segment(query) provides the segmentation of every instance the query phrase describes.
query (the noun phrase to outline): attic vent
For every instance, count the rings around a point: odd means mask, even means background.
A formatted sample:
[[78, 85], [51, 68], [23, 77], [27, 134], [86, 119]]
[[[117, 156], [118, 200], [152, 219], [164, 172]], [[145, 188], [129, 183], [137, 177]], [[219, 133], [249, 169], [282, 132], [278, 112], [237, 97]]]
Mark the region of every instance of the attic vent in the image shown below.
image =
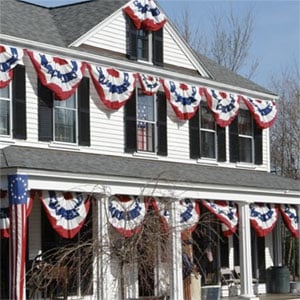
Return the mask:
[[27, 3], [43, 7], [48, 8], [52, 8], [65, 6], [74, 4], [87, 2], [94, 1], [92, 0], [18, 0], [18, 1]]

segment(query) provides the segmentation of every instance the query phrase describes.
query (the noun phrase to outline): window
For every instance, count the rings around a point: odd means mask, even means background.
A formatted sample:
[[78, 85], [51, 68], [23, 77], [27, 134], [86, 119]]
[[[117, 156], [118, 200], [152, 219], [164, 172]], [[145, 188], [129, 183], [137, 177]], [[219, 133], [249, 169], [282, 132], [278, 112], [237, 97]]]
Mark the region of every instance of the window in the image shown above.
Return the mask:
[[163, 29], [158, 30], [153, 32], [141, 29], [137, 30], [134, 24], [130, 18], [127, 18], [127, 55], [129, 59], [151, 62], [156, 65], [163, 66]]
[[201, 102], [199, 109], [193, 118], [189, 121], [190, 143], [190, 158], [203, 158], [214, 159], [220, 161], [226, 161], [225, 133], [225, 128], [221, 128], [215, 123], [214, 118], [212, 113], [207, 106], [205, 102]]
[[39, 141], [53, 141], [77, 144], [86, 146], [90, 146], [89, 103], [89, 78], [83, 78], [76, 92], [69, 99], [61, 101], [56, 100], [53, 92], [38, 82], [39, 108]]
[[143, 94], [141, 90], [137, 90], [135, 95], [128, 101], [125, 107], [125, 152], [132, 153], [137, 151], [142, 152], [155, 153], [166, 156], [167, 154], [167, 139], [166, 116], [166, 102], [164, 93], [159, 92], [155, 95], [150, 96]]
[[230, 162], [242, 162], [249, 163], [262, 164], [262, 130], [256, 124], [251, 115], [249, 111], [241, 109], [238, 115], [232, 123], [230, 124], [229, 129]]
[[25, 78], [25, 67], [21, 65], [17, 65], [13, 70], [14, 74], [12, 82], [4, 88], [0, 89], [0, 136], [4, 136], [11, 137], [18, 139], [26, 139], [26, 101]]

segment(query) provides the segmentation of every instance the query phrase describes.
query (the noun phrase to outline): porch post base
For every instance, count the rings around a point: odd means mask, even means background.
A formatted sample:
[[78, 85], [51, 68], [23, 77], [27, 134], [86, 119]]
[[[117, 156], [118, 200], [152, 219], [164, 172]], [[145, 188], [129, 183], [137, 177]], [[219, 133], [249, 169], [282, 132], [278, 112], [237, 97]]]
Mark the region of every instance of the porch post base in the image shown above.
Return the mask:
[[251, 295], [243, 294], [245, 295], [240, 295], [239, 294], [238, 299], [243, 300], [243, 299], [246, 300], [244, 299], [251, 300], [260, 300], [258, 299], [260, 298], [255, 295]]

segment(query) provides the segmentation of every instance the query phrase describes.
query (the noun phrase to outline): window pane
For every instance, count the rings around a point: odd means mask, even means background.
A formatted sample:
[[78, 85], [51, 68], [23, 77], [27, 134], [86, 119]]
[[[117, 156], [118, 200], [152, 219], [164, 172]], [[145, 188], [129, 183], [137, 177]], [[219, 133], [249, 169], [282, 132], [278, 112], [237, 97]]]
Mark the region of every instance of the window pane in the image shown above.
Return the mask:
[[0, 135], [9, 135], [10, 129], [10, 125], [9, 127], [10, 121], [10, 113], [9, 115], [10, 109], [10, 101], [0, 99]]
[[252, 155], [253, 157], [252, 144], [252, 138], [245, 138], [241, 137], [240, 136], [239, 141], [240, 160], [242, 162], [246, 162], [251, 163], [253, 162]]
[[4, 88], [0, 88], [0, 98], [9, 98], [9, 85]]
[[138, 120], [141, 120], [154, 121], [155, 116], [154, 113], [154, 96], [143, 95], [141, 91], [139, 91], [138, 100]]
[[76, 115], [74, 110], [69, 110], [60, 108], [56, 108], [55, 111], [55, 140], [58, 141], [74, 143], [76, 142]]
[[238, 122], [239, 126], [238, 131], [239, 129], [239, 135], [245, 135], [252, 136], [253, 131], [252, 128], [252, 119], [250, 114], [249, 111], [245, 110], [240, 110], [238, 117]]
[[148, 32], [144, 30], [138, 30], [137, 41], [137, 55], [138, 59], [147, 60], [148, 62], [149, 58], [148, 37]]
[[201, 128], [210, 129], [215, 130], [215, 123], [213, 115], [209, 108], [206, 106], [201, 106]]
[[201, 131], [201, 139], [200, 143], [201, 151], [201, 155], [202, 157], [211, 158], [216, 158], [215, 145], [215, 134], [216, 133], [212, 132]]
[[76, 108], [75, 94], [72, 95], [72, 96], [65, 100], [60, 100], [62, 101], [56, 100], [54, 102], [55, 107], [61, 107], [72, 108]]
[[137, 128], [137, 148], [139, 151], [143, 151], [154, 152], [155, 150], [154, 146], [155, 144], [155, 125], [151, 123], [141, 122], [139, 122]]

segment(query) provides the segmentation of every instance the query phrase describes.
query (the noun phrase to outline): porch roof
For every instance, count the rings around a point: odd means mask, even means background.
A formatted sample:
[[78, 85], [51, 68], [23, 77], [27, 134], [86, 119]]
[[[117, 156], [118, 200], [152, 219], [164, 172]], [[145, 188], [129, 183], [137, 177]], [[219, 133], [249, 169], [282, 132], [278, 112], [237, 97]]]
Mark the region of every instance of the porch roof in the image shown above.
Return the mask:
[[61, 172], [82, 175], [95, 175], [111, 177], [121, 177], [127, 179], [159, 180], [161, 182], [167, 182], [175, 185], [183, 182], [187, 182], [193, 184], [208, 184], [237, 187], [242, 187], [273, 190], [286, 190], [300, 193], [300, 181], [279, 176], [262, 171], [215, 166], [210, 166], [191, 163], [185, 163], [169, 162], [158, 160], [152, 160], [141, 158], [137, 158], [77, 152], [52, 149], [27, 147], [13, 145], [4, 148], [0, 150], [0, 166], [2, 170], [2, 175], [4, 170], [22, 169], [29, 170]]

